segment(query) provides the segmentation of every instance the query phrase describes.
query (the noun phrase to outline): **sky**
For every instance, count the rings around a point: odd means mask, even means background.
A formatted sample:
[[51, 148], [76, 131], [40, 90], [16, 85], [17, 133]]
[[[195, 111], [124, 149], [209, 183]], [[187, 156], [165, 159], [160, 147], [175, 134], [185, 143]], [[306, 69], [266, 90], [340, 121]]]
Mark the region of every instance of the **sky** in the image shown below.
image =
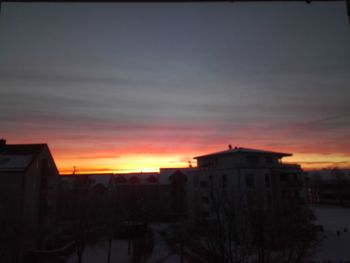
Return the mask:
[[345, 2], [303, 3], [98, 3], [3, 3], [0, 18], [0, 135], [10, 143], [48, 143], [60, 172], [71, 172], [74, 165], [78, 172], [109, 172], [154, 171], [161, 167], [185, 167], [193, 157], [226, 149], [228, 145], [294, 153], [293, 157], [286, 158], [285, 162], [298, 162], [306, 169], [329, 167], [350, 167], [350, 41], [349, 26]]

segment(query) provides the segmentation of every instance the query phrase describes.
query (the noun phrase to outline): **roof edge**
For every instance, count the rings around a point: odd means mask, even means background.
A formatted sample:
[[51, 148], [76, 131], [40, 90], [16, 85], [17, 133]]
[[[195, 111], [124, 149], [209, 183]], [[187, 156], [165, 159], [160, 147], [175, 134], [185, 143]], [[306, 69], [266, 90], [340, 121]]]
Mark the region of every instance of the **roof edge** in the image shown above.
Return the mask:
[[196, 159], [212, 156], [221, 155], [230, 155], [243, 153], [262, 154], [279, 155], [277, 156], [286, 157], [294, 155], [290, 153], [278, 152], [263, 150], [254, 149], [248, 148], [239, 147], [235, 147], [235, 148], [223, 151], [210, 153], [208, 154], [197, 156], [193, 158]]

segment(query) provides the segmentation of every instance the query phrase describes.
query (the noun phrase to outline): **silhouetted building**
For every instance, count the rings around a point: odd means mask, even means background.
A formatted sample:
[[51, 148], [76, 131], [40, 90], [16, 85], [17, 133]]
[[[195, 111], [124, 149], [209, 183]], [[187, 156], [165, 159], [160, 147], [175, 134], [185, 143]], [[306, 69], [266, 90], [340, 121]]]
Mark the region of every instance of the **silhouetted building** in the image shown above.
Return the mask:
[[125, 219], [137, 221], [159, 220], [162, 215], [163, 215], [160, 194], [159, 177], [159, 173], [127, 173], [123, 174], [90, 174], [64, 175], [60, 177], [60, 185], [59, 218], [70, 220], [74, 214], [69, 204], [74, 197], [75, 192], [77, 191], [75, 182], [80, 179], [84, 179], [88, 181], [88, 190], [89, 198], [97, 202], [104, 203], [111, 199], [108, 209], [119, 211], [120, 217]]
[[312, 171], [308, 172], [306, 183], [307, 190], [308, 194], [308, 201], [311, 203], [325, 203], [329, 204], [350, 205], [350, 170], [344, 170], [333, 168], [335, 169], [324, 169], [316, 171]]
[[197, 169], [198, 179], [195, 180], [195, 187], [198, 193], [196, 201], [203, 217], [210, 217], [212, 210], [212, 199], [225, 200], [229, 199], [238, 202], [245, 202], [248, 206], [264, 208], [284, 202], [285, 203], [289, 200], [297, 201], [303, 203], [306, 198], [304, 183], [303, 173], [300, 166], [295, 164], [285, 164], [280, 160], [284, 157], [291, 156], [291, 154], [243, 148], [239, 147], [230, 148], [228, 150], [195, 157], [197, 160]]
[[202, 218], [210, 218], [213, 208], [213, 198], [223, 202], [231, 201], [238, 202], [243, 202], [253, 207], [265, 208], [280, 205], [284, 205], [291, 201], [301, 203], [305, 203], [306, 199], [306, 193], [304, 185], [304, 175], [300, 166], [295, 164], [286, 164], [281, 161], [283, 157], [291, 156], [291, 154], [235, 147], [231, 147], [227, 150], [196, 157], [197, 161], [197, 168], [160, 168], [160, 174], [159, 187], [162, 198], [166, 204], [167, 209], [163, 209], [166, 213], [174, 218], [182, 216], [190, 220], [194, 220]]
[[[291, 156], [291, 154], [243, 148], [231, 147], [227, 150], [197, 157], [197, 167], [179, 168], [160, 168], [160, 173], [139, 173], [99, 175], [79, 175], [78, 177], [91, 178], [90, 192], [103, 193], [108, 193], [113, 200], [112, 205], [118, 211], [126, 213], [128, 218], [136, 221], [149, 220], [174, 220], [187, 219], [191, 221], [202, 218], [210, 218], [212, 211], [214, 197], [234, 199], [238, 202], [245, 202], [251, 206], [264, 208], [288, 203], [288, 201], [296, 201], [304, 204], [306, 197], [304, 182], [304, 174], [299, 165], [293, 164], [286, 164], [281, 161], [283, 157]], [[62, 178], [62, 180], [73, 180], [73, 176]], [[68, 206], [63, 205], [66, 209]]]
[[197, 194], [197, 190], [194, 186], [194, 179], [196, 181], [198, 169], [190, 167], [192, 168], [161, 168], [160, 171], [159, 189], [160, 193], [162, 210], [166, 219], [172, 220], [189, 219], [194, 217], [197, 212], [197, 208], [195, 202]]
[[25, 254], [38, 249], [45, 249], [53, 240], [55, 230], [56, 202], [58, 171], [47, 144], [6, 144], [6, 140], [2, 139], [0, 141], [0, 221], [2, 234], [1, 237], [1, 249], [3, 250], [1, 262], [20, 262], [23, 258]]

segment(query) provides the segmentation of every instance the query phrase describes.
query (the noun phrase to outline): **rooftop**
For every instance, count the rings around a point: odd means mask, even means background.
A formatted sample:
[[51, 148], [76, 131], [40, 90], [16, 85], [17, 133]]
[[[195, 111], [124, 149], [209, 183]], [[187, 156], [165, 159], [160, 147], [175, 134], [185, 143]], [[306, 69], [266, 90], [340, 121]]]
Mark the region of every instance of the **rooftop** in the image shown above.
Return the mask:
[[4, 154], [11, 155], [35, 155], [39, 153], [43, 148], [47, 146], [47, 144], [10, 144], [2, 143], [4, 144], [0, 144], [0, 155]]
[[29, 164], [30, 164], [33, 157], [30, 155], [19, 155], [21, 156], [15, 155], [6, 155], [0, 154], [0, 171], [22, 171], [26, 169]]
[[261, 150], [245, 148], [241, 147], [237, 147], [231, 148], [231, 146], [228, 150], [216, 152], [208, 154], [195, 157], [193, 158], [196, 159], [212, 156], [223, 155], [239, 154], [243, 153], [256, 154], [273, 155], [283, 157], [292, 156], [292, 154], [288, 153], [277, 152]]
[[6, 144], [6, 140], [0, 138], [0, 171], [22, 171], [26, 169], [30, 164], [35, 157], [42, 151], [44, 147], [47, 147], [47, 144]]

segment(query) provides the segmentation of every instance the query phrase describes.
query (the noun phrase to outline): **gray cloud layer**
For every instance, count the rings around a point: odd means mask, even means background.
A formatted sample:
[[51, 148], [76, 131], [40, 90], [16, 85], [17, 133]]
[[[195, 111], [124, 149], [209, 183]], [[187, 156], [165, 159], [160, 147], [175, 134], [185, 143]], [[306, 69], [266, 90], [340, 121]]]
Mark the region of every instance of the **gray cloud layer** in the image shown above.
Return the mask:
[[[118, 141], [126, 135], [137, 141], [140, 136], [150, 140], [156, 137], [160, 140], [191, 141], [197, 143], [213, 143], [237, 140], [269, 145], [286, 144], [290, 146], [308, 145], [313, 147], [322, 140], [330, 144], [349, 146], [350, 82], [350, 39], [344, 3], [282, 4], [260, 4], [248, 5], [212, 4], [132, 4], [106, 5], [88, 4], [84, 5], [44, 4], [4, 4], [0, 26], [0, 116], [1, 132], [6, 136], [23, 136], [24, 131], [32, 130], [36, 139], [43, 135], [45, 140], [50, 140], [49, 132], [55, 131], [66, 139], [78, 136], [87, 140], [100, 136]], [[318, 140], [313, 143], [309, 141], [311, 135]]]

